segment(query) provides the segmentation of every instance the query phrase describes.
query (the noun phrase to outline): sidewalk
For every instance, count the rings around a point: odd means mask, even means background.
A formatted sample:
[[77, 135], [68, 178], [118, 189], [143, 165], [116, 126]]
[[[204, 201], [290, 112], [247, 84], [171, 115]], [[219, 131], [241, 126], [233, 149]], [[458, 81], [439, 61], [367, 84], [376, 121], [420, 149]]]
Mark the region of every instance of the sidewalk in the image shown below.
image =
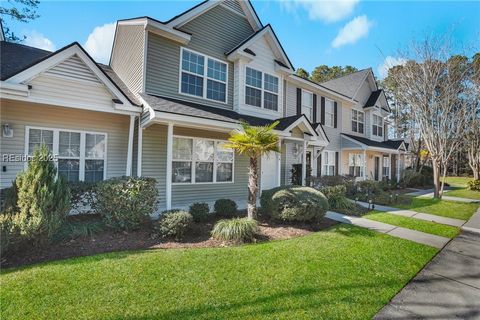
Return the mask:
[[[443, 200], [459, 202], [472, 203], [480, 203], [480, 200], [460, 197], [448, 196], [448, 192], [446, 192], [445, 192], [442, 197]], [[423, 198], [433, 198], [433, 189], [428, 189], [424, 190], [421, 190], [409, 193], [406, 193], [406, 195], [413, 196], [415, 196]], [[444, 190], [448, 191], [448, 189]]]
[[389, 319], [480, 319], [480, 210], [464, 225], [476, 232], [464, 231], [454, 239], [399, 293], [374, 318], [378, 320]]

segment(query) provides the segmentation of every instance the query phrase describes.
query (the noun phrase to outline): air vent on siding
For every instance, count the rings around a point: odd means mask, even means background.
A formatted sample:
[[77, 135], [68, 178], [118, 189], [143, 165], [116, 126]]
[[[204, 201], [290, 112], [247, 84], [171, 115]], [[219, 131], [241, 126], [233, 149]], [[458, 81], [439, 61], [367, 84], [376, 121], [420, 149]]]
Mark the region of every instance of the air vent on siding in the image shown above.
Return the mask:
[[66, 77], [86, 81], [97, 83], [101, 83], [97, 77], [91, 70], [77, 55], [73, 55], [73, 56], [64, 61], [56, 66], [44, 72], [49, 75], [54, 75]]
[[244, 16], [245, 15], [244, 12], [241, 7], [238, 1], [236, 0], [225, 0], [223, 4], [224, 5], [234, 11]]

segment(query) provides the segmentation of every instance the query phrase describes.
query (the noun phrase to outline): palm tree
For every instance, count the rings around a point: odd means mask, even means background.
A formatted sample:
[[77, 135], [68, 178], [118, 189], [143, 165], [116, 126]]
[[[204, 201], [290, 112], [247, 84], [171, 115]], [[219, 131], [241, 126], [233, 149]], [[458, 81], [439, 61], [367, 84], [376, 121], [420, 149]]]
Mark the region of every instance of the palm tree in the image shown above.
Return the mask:
[[248, 189], [249, 193], [248, 200], [248, 219], [254, 219], [257, 213], [257, 209], [256, 205], [257, 201], [258, 183], [258, 158], [271, 152], [279, 152], [278, 145], [278, 135], [272, 131], [278, 125], [278, 121], [277, 121], [268, 126], [251, 126], [246, 123], [242, 123], [242, 130], [236, 130], [231, 132], [229, 142], [225, 147], [234, 149], [240, 154], [244, 154], [248, 156], [250, 160], [249, 167], [249, 176]]

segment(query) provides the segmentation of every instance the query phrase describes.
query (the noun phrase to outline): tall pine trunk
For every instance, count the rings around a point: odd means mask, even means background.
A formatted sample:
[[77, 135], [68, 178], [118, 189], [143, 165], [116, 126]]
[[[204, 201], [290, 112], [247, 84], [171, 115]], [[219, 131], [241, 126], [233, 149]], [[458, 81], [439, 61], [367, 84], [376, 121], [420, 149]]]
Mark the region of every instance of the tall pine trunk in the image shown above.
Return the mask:
[[257, 205], [256, 207], [257, 202], [258, 180], [258, 165], [256, 157], [250, 157], [249, 175], [248, 190], [249, 191], [248, 200], [247, 215], [249, 220], [255, 219], [257, 215]]
[[441, 169], [440, 168], [440, 164], [438, 161], [438, 160], [432, 158], [433, 175], [434, 189], [434, 198], [438, 198], [439, 199], [441, 198], [441, 194], [440, 192], [441, 188], [440, 177], [440, 173]]

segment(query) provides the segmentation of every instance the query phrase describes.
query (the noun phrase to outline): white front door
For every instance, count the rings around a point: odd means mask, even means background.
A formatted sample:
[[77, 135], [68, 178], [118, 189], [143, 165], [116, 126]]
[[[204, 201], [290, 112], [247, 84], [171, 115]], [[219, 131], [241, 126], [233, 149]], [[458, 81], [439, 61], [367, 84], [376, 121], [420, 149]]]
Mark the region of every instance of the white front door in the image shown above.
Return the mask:
[[279, 159], [278, 161], [279, 154], [275, 152], [270, 152], [267, 156], [262, 156], [261, 163], [261, 190], [266, 190], [271, 189], [280, 185], [280, 178], [278, 173]]

